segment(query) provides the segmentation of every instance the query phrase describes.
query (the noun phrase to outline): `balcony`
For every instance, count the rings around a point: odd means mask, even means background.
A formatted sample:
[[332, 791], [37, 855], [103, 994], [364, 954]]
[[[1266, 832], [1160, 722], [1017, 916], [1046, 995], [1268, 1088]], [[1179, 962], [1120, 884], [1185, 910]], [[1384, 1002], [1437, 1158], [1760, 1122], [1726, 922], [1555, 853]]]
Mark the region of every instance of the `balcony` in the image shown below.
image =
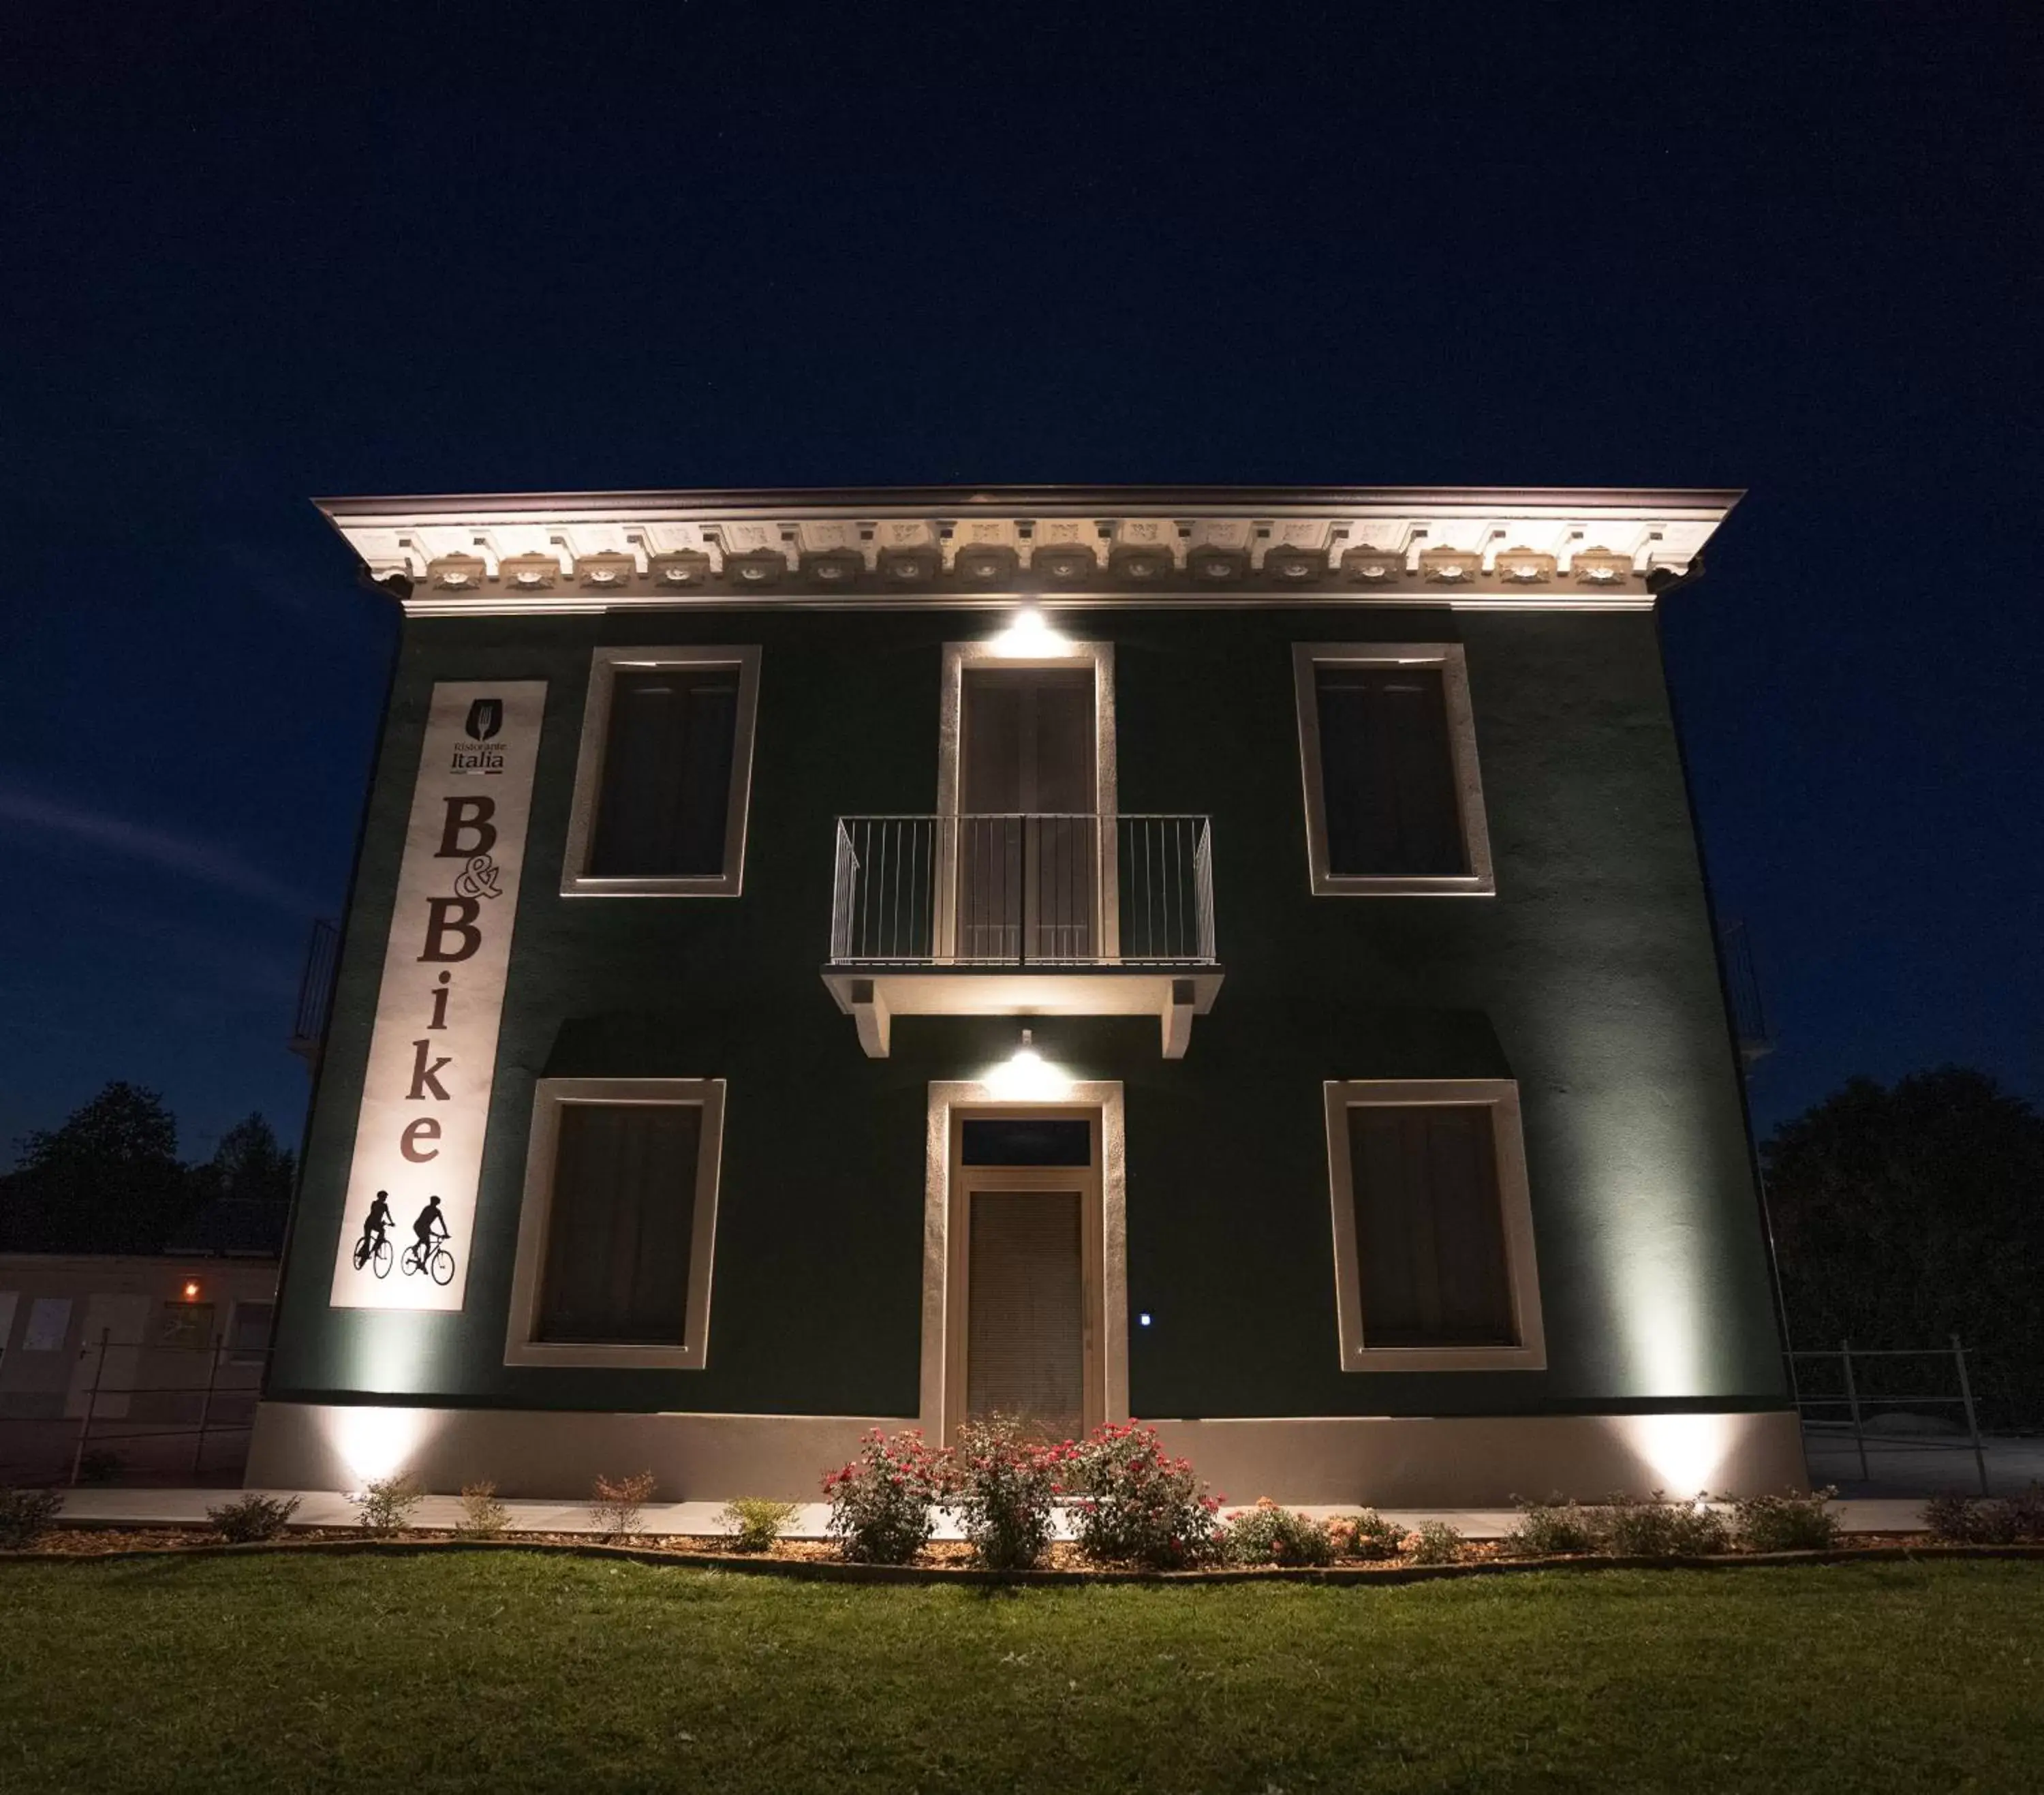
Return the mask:
[[1224, 978], [1215, 951], [1209, 818], [1202, 816], [1012, 814], [845, 817], [837, 821], [831, 955], [822, 976], [841, 1009], [855, 1018], [866, 1054], [885, 1058], [895, 1015], [1158, 1016], [1166, 1058], [1184, 1056], [1193, 1016], [1208, 1012]]

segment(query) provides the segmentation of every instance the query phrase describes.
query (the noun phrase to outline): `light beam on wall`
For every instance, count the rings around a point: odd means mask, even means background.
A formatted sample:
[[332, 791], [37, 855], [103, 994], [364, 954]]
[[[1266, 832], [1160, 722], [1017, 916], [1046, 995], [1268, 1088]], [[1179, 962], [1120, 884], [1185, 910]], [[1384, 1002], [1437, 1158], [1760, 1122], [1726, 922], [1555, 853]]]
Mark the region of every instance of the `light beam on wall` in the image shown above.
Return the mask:
[[351, 1492], [358, 1492], [371, 1482], [398, 1474], [405, 1470], [425, 1438], [431, 1417], [421, 1410], [363, 1406], [334, 1410], [330, 1424], [333, 1450], [352, 1479]]
[[1634, 1416], [1630, 1423], [1637, 1447], [1652, 1470], [1656, 1483], [1672, 1496], [1684, 1497], [1711, 1491], [1719, 1485], [1733, 1441], [1737, 1418], [1723, 1414], [1666, 1414]]

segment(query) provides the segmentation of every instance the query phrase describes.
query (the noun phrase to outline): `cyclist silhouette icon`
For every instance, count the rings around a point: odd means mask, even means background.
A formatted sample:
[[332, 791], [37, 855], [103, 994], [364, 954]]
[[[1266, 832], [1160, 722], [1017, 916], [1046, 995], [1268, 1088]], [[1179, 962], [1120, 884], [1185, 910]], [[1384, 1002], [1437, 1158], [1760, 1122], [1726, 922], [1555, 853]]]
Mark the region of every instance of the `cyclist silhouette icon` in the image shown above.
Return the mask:
[[387, 1200], [388, 1192], [378, 1190], [366, 1215], [362, 1232], [354, 1249], [352, 1263], [358, 1271], [369, 1266], [378, 1279], [386, 1277], [392, 1262], [393, 1251], [387, 1235], [393, 1219]]
[[440, 1197], [434, 1193], [413, 1222], [414, 1243], [405, 1251], [402, 1267], [406, 1275], [426, 1274], [437, 1285], [445, 1286], [451, 1282], [455, 1267], [453, 1256], [444, 1243], [449, 1232], [442, 1217]]

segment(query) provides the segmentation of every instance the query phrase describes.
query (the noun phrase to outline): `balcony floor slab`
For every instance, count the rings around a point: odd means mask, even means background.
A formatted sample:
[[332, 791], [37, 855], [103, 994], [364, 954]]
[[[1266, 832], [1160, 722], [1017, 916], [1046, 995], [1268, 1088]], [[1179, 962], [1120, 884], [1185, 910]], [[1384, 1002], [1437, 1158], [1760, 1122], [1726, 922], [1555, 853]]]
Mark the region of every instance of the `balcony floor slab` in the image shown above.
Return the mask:
[[858, 1021], [861, 1043], [870, 1057], [886, 1057], [893, 1016], [1155, 1016], [1159, 1018], [1164, 1057], [1183, 1057], [1193, 1017], [1208, 1013], [1223, 982], [1224, 970], [1212, 963], [1174, 966], [1069, 965], [1025, 968], [928, 964], [911, 967], [835, 964], [824, 968], [822, 978], [841, 1010]]

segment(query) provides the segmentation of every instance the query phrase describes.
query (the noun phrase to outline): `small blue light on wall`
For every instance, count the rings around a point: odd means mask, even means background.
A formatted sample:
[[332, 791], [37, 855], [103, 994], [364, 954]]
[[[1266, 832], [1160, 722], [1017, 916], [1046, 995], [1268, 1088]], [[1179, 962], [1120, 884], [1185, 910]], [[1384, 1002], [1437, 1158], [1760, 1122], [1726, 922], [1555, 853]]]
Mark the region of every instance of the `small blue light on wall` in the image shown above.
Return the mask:
[[1139, 1314], [1138, 1321], [1139, 1326], [1147, 1328], [1152, 1325], [1152, 1316], [1149, 1312], [1143, 1312]]

